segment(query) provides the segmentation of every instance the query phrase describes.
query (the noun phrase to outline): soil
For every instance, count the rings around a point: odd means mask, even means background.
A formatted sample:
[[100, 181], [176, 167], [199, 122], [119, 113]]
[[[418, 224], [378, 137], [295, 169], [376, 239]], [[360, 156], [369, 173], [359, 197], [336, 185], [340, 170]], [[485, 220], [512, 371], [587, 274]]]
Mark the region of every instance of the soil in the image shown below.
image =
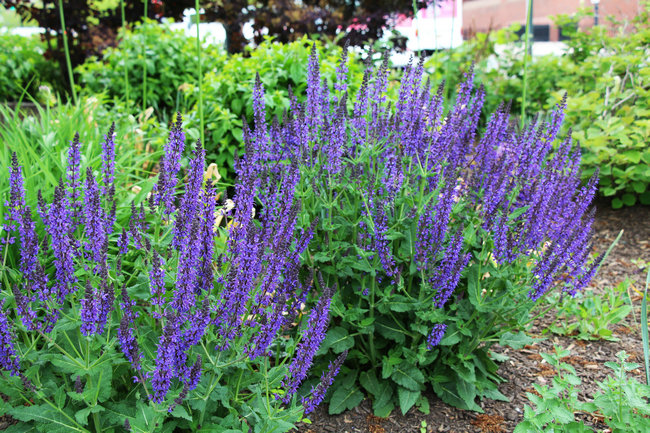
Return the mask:
[[[549, 384], [553, 369], [541, 359], [540, 353], [551, 353], [555, 344], [571, 350], [571, 356], [564, 360], [573, 365], [582, 381], [579, 398], [585, 400], [590, 399], [598, 388], [595, 382], [604, 380], [611, 370], [604, 366], [605, 362], [616, 360], [616, 353], [624, 349], [630, 356], [627, 361], [643, 364], [643, 353], [639, 320], [643, 289], [645, 282], [644, 263], [650, 262], [650, 207], [640, 206], [614, 210], [605, 202], [597, 204], [596, 220], [594, 224], [594, 251], [602, 255], [617, 237], [620, 231], [625, 230], [588, 289], [599, 293], [622, 282], [628, 277], [631, 281], [628, 291], [628, 297], [634, 308], [633, 313], [611, 328], [619, 341], [592, 340], [586, 341], [545, 332], [554, 318], [550, 313], [534, 323], [528, 334], [534, 337], [543, 337], [533, 345], [517, 350], [497, 346], [494, 350], [511, 358], [501, 365], [498, 374], [507, 380], [498, 388], [511, 402], [485, 400], [478, 403], [486, 413], [482, 414], [450, 407], [429, 392], [430, 412], [426, 415], [413, 408], [404, 416], [396, 409], [387, 419], [373, 416], [370, 402], [366, 399], [355, 409], [336, 416], [327, 415], [327, 405], [322, 405], [310, 416], [311, 424], [301, 424], [298, 428], [298, 433], [312, 433], [331, 432], [342, 433], [365, 432], [372, 433], [439, 432], [462, 433], [510, 433], [523, 418], [524, 405], [530, 405], [525, 393], [533, 390], [532, 384]], [[602, 432], [606, 427], [590, 414], [578, 414], [584, 422]], [[644, 371], [640, 368], [633, 372], [639, 381], [645, 383]]]

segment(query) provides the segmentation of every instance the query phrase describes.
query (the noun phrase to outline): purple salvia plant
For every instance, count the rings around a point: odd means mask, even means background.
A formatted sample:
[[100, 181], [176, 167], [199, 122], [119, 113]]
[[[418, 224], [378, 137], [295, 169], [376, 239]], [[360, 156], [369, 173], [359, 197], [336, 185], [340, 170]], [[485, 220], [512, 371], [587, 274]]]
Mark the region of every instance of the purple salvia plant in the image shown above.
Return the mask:
[[68, 153], [67, 166], [67, 174], [66, 183], [68, 198], [74, 217], [71, 229], [75, 230], [80, 221], [82, 208], [81, 197], [81, 154], [80, 149], [81, 145], [79, 141], [79, 134], [75, 133], [74, 139], [71, 143]]
[[138, 315], [133, 309], [135, 302], [131, 300], [127, 292], [126, 287], [122, 288], [122, 303], [120, 304], [122, 311], [122, 316], [118, 330], [118, 338], [121, 350], [135, 371], [139, 371], [142, 369], [141, 360], [144, 356], [140, 350], [133, 326], [133, 322]]
[[47, 233], [49, 234], [51, 246], [54, 256], [54, 262], [56, 270], [54, 284], [54, 291], [58, 303], [62, 303], [64, 298], [73, 291], [73, 285], [76, 281], [74, 260], [76, 255], [76, 241], [72, 236], [73, 228], [72, 230], [73, 217], [71, 207], [62, 180], [55, 189], [53, 201], [49, 207], [45, 222]]
[[165, 213], [168, 218], [175, 209], [174, 194], [177, 182], [177, 176], [180, 170], [180, 164], [181, 156], [185, 147], [185, 135], [182, 128], [182, 116], [178, 112], [176, 122], [172, 124], [168, 140], [164, 148], [165, 153], [160, 162], [160, 173], [158, 181], [154, 188], [157, 196], [153, 203], [157, 205], [162, 204], [165, 208]]
[[106, 259], [104, 252], [108, 242], [106, 227], [106, 216], [101, 203], [101, 194], [91, 169], [89, 167], [86, 172], [86, 178], [84, 192], [84, 219], [85, 233], [87, 240], [84, 246], [85, 250], [90, 254], [90, 258], [98, 264], [105, 263]]
[[101, 312], [101, 299], [97, 289], [92, 287], [91, 283], [88, 279], [85, 285], [84, 296], [81, 302], [80, 316], [81, 320], [81, 333], [86, 336], [90, 336], [97, 333], [97, 324], [99, 320]]
[[200, 141], [197, 142], [193, 157], [190, 161], [190, 165], [188, 173], [188, 179], [186, 183], [186, 190], [181, 201], [175, 221], [174, 230], [173, 246], [179, 250], [183, 244], [189, 241], [188, 237], [191, 226], [197, 221], [202, 203], [201, 202], [201, 195], [205, 165], [205, 151]]
[[154, 248], [153, 253], [151, 269], [149, 272], [150, 291], [152, 296], [151, 303], [157, 308], [153, 313], [156, 320], [161, 318], [160, 310], [161, 312], [164, 305], [165, 283], [165, 261]]

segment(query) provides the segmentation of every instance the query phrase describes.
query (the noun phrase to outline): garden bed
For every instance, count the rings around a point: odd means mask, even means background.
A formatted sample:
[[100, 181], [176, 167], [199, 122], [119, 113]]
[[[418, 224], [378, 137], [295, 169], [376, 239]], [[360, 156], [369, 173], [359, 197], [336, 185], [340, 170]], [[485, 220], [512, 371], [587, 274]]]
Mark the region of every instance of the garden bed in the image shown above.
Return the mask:
[[[356, 409], [334, 416], [328, 415], [327, 405], [321, 405], [311, 417], [312, 424], [303, 424], [298, 428], [301, 433], [335, 432], [340, 433], [367, 432], [376, 433], [421, 432], [487, 433], [512, 432], [517, 424], [522, 421], [524, 404], [530, 405], [525, 393], [531, 391], [533, 383], [548, 384], [552, 370], [542, 359], [539, 353], [551, 353], [555, 344], [571, 350], [571, 357], [565, 360], [573, 365], [582, 380], [580, 400], [589, 399], [597, 389], [596, 381], [602, 381], [612, 371], [604, 366], [605, 362], [614, 361], [618, 352], [624, 349], [630, 356], [628, 361], [643, 364], [643, 353], [639, 323], [641, 298], [633, 288], [643, 291], [644, 275], [635, 262], [640, 261], [650, 262], [650, 207], [638, 206], [614, 210], [605, 202], [597, 203], [597, 213], [594, 228], [594, 250], [600, 254], [604, 253], [623, 228], [624, 232], [588, 289], [601, 293], [607, 288], [615, 286], [629, 278], [635, 282], [629, 289], [635, 313], [613, 327], [614, 334], [620, 341], [586, 341], [550, 334], [543, 335], [544, 339], [522, 349], [498, 348], [497, 351], [511, 358], [501, 365], [498, 374], [507, 380], [498, 388], [511, 402], [489, 400], [479, 403], [486, 414], [480, 414], [450, 407], [429, 392], [430, 412], [427, 416], [413, 407], [404, 417], [396, 409], [387, 419], [373, 416], [370, 403], [366, 400]], [[551, 313], [544, 318], [536, 322], [530, 332], [531, 337], [539, 337], [553, 319]], [[606, 428], [590, 415], [580, 415], [585, 422], [597, 428]], [[644, 371], [640, 368], [635, 371], [637, 380], [645, 383]]]

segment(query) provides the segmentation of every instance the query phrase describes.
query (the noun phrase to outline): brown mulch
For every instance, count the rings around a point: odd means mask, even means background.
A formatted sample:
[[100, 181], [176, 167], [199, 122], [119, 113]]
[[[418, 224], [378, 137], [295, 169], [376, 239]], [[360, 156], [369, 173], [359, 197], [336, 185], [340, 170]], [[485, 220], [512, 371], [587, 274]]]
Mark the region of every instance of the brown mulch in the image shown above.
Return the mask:
[[[523, 418], [524, 405], [530, 405], [525, 392], [534, 392], [533, 384], [549, 384], [555, 371], [542, 360], [540, 353], [551, 353], [555, 344], [570, 350], [571, 355], [562, 360], [574, 366], [582, 381], [579, 399], [590, 399], [598, 388], [595, 381], [603, 381], [610, 371], [604, 366], [604, 362], [616, 360], [616, 353], [624, 349], [631, 356], [627, 361], [643, 364], [641, 337], [639, 325], [641, 298], [635, 289], [642, 293], [645, 282], [642, 263], [650, 261], [650, 207], [642, 206], [613, 210], [605, 203], [599, 203], [594, 228], [594, 248], [597, 253], [604, 253], [622, 229], [624, 233], [588, 289], [598, 292], [623, 282], [627, 277], [633, 281], [629, 292], [635, 311], [612, 329], [619, 341], [583, 341], [543, 332], [553, 319], [548, 316], [537, 321], [530, 331], [530, 335], [546, 338], [520, 350], [498, 347], [493, 350], [511, 357], [500, 366], [498, 374], [506, 380], [498, 389], [512, 401], [506, 402], [487, 400], [478, 403], [486, 413], [482, 414], [449, 407], [429, 392], [430, 413], [426, 416], [413, 407], [404, 417], [397, 409], [387, 418], [374, 417], [369, 400], [365, 400], [355, 409], [336, 416], [327, 415], [327, 405], [321, 405], [310, 418], [312, 424], [301, 424], [297, 430], [301, 433], [333, 432], [340, 433], [367, 432], [373, 433], [436, 432], [465, 433], [510, 433]], [[581, 419], [593, 426], [603, 428], [597, 419], [585, 415]], [[635, 372], [639, 381], [646, 382], [641, 368]]]

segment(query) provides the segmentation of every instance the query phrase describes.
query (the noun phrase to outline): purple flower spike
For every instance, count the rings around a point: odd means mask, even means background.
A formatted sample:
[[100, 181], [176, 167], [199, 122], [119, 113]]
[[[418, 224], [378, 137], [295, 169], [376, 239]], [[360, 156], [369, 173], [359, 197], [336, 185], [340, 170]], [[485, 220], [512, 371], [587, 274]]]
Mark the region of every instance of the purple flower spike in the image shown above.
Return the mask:
[[102, 190], [103, 194], [108, 196], [108, 201], [112, 201], [112, 195], [114, 191], [113, 187], [115, 171], [115, 144], [114, 140], [115, 130], [115, 124], [113, 121], [108, 133], [104, 138], [104, 142], [102, 144], [102, 158], [103, 166], [102, 164], [103, 185]]
[[443, 338], [447, 328], [447, 324], [435, 324], [432, 329], [427, 339], [427, 349], [430, 350], [439, 344], [442, 339]]
[[315, 388], [313, 386], [309, 396], [301, 398], [301, 403], [304, 408], [305, 415], [312, 413], [315, 409], [323, 400], [329, 388], [332, 384], [340, 369], [343, 363], [347, 357], [348, 351], [346, 350], [338, 356], [334, 362], [330, 362], [326, 371], [322, 374], [320, 382]]
[[303, 332], [301, 341], [296, 349], [294, 358], [289, 366], [289, 376], [283, 380], [282, 384], [286, 389], [286, 393], [282, 400], [286, 404], [290, 401], [291, 397], [296, 391], [307, 375], [308, 371], [312, 364], [314, 356], [325, 337], [325, 333], [329, 320], [329, 310], [332, 293], [331, 289], [325, 288], [317, 304], [310, 314], [306, 329]]
[[20, 372], [19, 369], [19, 358], [16, 353], [14, 345], [14, 334], [9, 320], [4, 309], [5, 298], [0, 301], [0, 367], [8, 372], [13, 376], [18, 376]]

